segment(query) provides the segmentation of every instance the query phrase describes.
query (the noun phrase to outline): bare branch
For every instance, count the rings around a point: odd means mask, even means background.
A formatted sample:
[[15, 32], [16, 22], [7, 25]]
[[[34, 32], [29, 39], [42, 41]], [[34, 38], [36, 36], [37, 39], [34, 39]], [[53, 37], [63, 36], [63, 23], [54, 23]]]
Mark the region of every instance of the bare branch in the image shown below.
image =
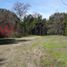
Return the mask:
[[62, 0], [61, 1], [66, 7], [67, 5], [67, 3], [66, 3]]
[[17, 2], [15, 3], [13, 8], [15, 12], [21, 20], [21, 17], [25, 16], [28, 10], [28, 8], [31, 6], [29, 4], [25, 4], [20, 2]]

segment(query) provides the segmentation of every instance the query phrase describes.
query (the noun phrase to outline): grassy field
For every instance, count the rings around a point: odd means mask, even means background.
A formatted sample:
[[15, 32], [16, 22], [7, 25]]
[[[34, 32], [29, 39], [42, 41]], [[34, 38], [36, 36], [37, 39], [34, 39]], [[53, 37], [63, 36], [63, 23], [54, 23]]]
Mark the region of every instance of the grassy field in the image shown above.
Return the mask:
[[67, 37], [65, 36], [32, 36], [28, 37], [24, 37], [20, 39], [16, 39], [20, 41], [19, 42], [15, 44], [11, 44], [7, 45], [8, 44], [4, 45], [6, 44], [2, 45], [0, 45], [0, 67], [67, 67]]

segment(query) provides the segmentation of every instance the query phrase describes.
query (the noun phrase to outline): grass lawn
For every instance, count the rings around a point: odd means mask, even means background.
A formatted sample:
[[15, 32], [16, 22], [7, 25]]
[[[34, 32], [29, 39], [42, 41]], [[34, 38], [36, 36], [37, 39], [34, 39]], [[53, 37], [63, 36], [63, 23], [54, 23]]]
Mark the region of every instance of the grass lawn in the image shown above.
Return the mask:
[[[47, 50], [47, 52], [50, 56], [51, 59], [52, 57], [53, 61], [52, 64], [53, 62], [53, 67], [67, 67], [67, 37], [65, 36], [46, 36], [42, 37], [43, 41], [42, 40], [43, 45], [42, 43], [43, 48]], [[50, 61], [49, 65], [51, 63], [51, 60], [47, 60]], [[46, 62], [45, 59], [44, 62]], [[51, 66], [47, 66], [49, 67]], [[46, 41], [45, 42], [45, 40], [46, 40]]]
[[57, 36], [53, 35], [55, 36], [38, 36], [24, 37], [20, 39], [16, 39], [19, 40], [20, 40], [22, 41], [16, 44], [14, 44], [10, 45], [12, 44], [6, 45], [0, 45], [0, 67], [67, 67], [67, 37], [65, 36]]

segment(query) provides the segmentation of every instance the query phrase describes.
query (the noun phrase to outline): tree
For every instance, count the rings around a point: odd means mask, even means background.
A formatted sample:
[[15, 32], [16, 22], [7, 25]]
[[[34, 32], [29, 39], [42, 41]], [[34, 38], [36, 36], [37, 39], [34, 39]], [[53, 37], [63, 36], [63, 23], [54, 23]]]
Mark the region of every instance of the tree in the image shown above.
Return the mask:
[[[31, 32], [33, 33], [31, 34], [40, 35], [46, 35], [47, 33], [46, 20], [47, 19], [41, 19], [39, 22], [39, 19], [37, 23], [35, 23], [35, 25]], [[38, 18], [37, 17], [37, 19], [38, 19]]]
[[23, 27], [23, 32], [26, 34], [30, 34], [31, 32], [31, 31], [35, 25], [34, 21], [34, 17], [30, 14], [26, 16], [23, 18], [23, 24], [22, 22], [24, 29]]
[[6, 9], [0, 9], [0, 37], [11, 37], [15, 36], [16, 32], [18, 32], [18, 27], [19, 23], [17, 22], [20, 22], [20, 19], [16, 16], [17, 15], [12, 12]]
[[64, 31], [64, 35], [67, 36], [67, 14], [65, 14], [64, 23], [65, 26]]
[[25, 4], [20, 2], [17, 2], [15, 3], [13, 8], [15, 12], [18, 16], [20, 19], [21, 21], [22, 17], [24, 17], [25, 16], [28, 10], [28, 8], [31, 6], [29, 4]]
[[63, 5], [67, 6], [67, 2], [64, 2], [64, 0], [61, 0], [62, 4], [65, 4]]
[[32, 14], [28, 14], [30, 15], [26, 15], [23, 19], [23, 21], [21, 25], [21, 30], [22, 28], [21, 33], [24, 35], [31, 35], [29, 34], [34, 35], [32, 34], [37, 35], [43, 35], [47, 34], [46, 21], [46, 19], [43, 19], [41, 15], [39, 14], [34, 15]]
[[65, 13], [56, 13], [52, 15], [51, 15], [48, 22], [48, 34], [63, 35], [64, 33], [64, 27], [65, 29], [64, 20], [65, 16], [64, 18]]

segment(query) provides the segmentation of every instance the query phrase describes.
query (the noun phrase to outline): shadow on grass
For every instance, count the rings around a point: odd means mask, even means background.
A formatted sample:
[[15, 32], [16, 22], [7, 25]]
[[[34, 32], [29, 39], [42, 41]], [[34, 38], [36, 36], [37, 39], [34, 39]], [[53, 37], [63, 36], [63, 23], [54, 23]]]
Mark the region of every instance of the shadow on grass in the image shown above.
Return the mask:
[[14, 39], [8, 39], [0, 38], [0, 45], [7, 45], [12, 44], [16, 44], [16, 40]]
[[23, 42], [32, 41], [29, 39], [24, 39], [20, 40], [17, 40], [17, 42]]
[[2, 58], [0, 58], [0, 66], [5, 64], [6, 63], [6, 59]]
[[25, 39], [19, 40], [13, 39], [9, 39], [5, 38], [7, 39], [1, 38], [0, 39], [0, 45], [7, 45], [16, 44], [20, 42], [26, 42], [31, 40]]

